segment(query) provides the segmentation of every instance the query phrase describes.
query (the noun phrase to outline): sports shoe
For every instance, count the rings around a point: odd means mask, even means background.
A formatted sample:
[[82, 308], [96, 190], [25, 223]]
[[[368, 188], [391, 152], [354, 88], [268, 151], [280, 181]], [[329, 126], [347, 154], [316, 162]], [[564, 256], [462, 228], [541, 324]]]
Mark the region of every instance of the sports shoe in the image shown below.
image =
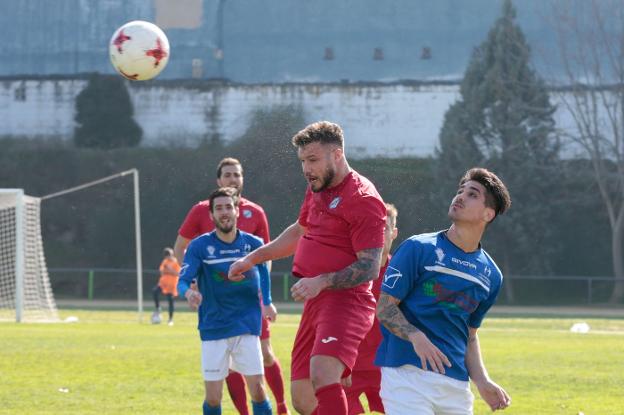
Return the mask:
[[161, 323], [161, 319], [160, 314], [158, 311], [154, 311], [151, 317], [151, 320], [152, 324], [159, 324]]
[[173, 320], [171, 318], [168, 322], [168, 326], [173, 326], [174, 324]]

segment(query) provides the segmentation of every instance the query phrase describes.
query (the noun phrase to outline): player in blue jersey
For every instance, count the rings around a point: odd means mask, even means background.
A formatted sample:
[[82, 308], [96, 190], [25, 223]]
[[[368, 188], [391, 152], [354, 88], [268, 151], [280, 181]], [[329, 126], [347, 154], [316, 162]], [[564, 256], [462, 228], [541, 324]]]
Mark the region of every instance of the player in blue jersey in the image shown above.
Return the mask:
[[413, 236], [402, 243], [395, 253], [385, 273], [377, 309], [377, 315], [382, 325], [383, 339], [377, 353], [375, 364], [382, 367], [381, 396], [387, 414], [472, 414], [474, 398], [469, 388], [469, 378], [476, 384], [481, 396], [493, 410], [503, 409], [510, 405], [511, 399], [505, 390], [490, 379], [483, 363], [477, 331], [486, 313], [494, 303], [501, 287], [502, 274], [492, 259], [482, 248], [480, 242], [487, 225], [510, 207], [511, 201], [507, 188], [495, 174], [483, 168], [472, 168], [461, 178], [457, 193], [451, 203], [448, 214], [452, 222], [449, 229], [434, 233]]
[[[261, 318], [275, 320], [276, 310], [271, 302], [269, 273], [266, 264], [259, 264], [244, 274], [245, 278], [234, 283], [227, 278], [230, 264], [264, 244], [260, 238], [237, 229], [238, 205], [237, 189], [231, 188], [219, 188], [210, 195], [210, 213], [215, 224], [215, 230], [193, 239], [186, 250], [178, 284], [178, 292], [187, 299], [191, 309], [198, 309], [199, 329], [202, 346], [201, 359], [205, 386], [204, 415], [221, 414], [221, 405], [223, 382], [231, 368], [244, 375], [250, 390], [254, 415], [272, 414], [271, 405], [266, 395], [263, 380], [263, 361], [260, 344]], [[260, 298], [260, 290], [262, 294], [262, 306]]]

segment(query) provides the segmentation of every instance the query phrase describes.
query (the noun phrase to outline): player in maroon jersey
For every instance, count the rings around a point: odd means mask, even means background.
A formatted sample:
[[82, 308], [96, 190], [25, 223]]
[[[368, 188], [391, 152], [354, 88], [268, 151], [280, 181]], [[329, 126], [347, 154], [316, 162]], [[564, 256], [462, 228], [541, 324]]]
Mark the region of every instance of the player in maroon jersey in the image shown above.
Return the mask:
[[359, 344], [373, 325], [375, 301], [371, 291], [371, 281], [378, 277], [386, 219], [386, 208], [374, 185], [367, 179], [351, 169], [345, 157], [343, 131], [337, 124], [321, 121], [310, 125], [295, 135], [292, 140], [297, 149], [304, 175], [309, 184], [300, 212], [298, 221], [291, 225], [275, 240], [231, 265], [229, 276], [233, 281], [242, 278], [241, 274], [257, 263], [294, 255], [293, 274], [301, 279], [290, 289], [294, 300], [305, 301], [301, 322], [292, 351], [291, 386], [293, 405], [297, 411], [303, 414], [319, 413], [324, 415], [347, 414], [347, 402], [341, 379], [347, 378], [355, 362]]
[[[181, 226], [174, 246], [175, 256], [182, 262], [184, 255], [184, 251], [192, 239], [202, 234], [214, 230], [215, 226], [210, 216], [210, 207], [208, 199], [200, 202], [191, 208]], [[284, 384], [280, 364], [273, 352], [270, 341], [270, 335], [269, 322], [264, 318], [262, 323], [261, 344], [265, 369], [265, 377], [277, 403], [277, 414], [289, 414], [285, 401]], [[265, 212], [261, 206], [241, 196], [239, 201], [239, 216], [237, 220], [237, 228], [262, 238], [266, 244], [270, 241], [269, 227]], [[223, 158], [217, 168], [217, 186], [222, 187], [235, 187], [241, 195], [244, 181], [242, 164], [236, 159], [232, 158]], [[231, 372], [226, 379], [228, 390], [235, 406], [241, 415], [249, 415], [244, 378], [236, 372]]]
[[[359, 400], [360, 394], [365, 394], [371, 412], [385, 413], [382, 401], [380, 396], [381, 372], [380, 368], [374, 365], [375, 354], [382, 339], [378, 318], [375, 318], [373, 326], [359, 346], [357, 360], [352, 370], [350, 387], [345, 387], [349, 409], [349, 415], [357, 415], [366, 413]], [[387, 217], [384, 235], [384, 241], [379, 278], [373, 281], [372, 291], [376, 300], [379, 298], [383, 277], [391, 257], [389, 254], [393, 243], [397, 236], [398, 232], [396, 225], [398, 212], [394, 205], [386, 203], [386, 211]]]

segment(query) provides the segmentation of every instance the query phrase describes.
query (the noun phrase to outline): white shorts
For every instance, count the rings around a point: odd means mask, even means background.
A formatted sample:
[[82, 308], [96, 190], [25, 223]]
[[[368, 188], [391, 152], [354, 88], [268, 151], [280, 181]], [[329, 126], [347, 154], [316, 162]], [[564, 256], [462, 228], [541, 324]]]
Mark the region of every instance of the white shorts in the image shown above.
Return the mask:
[[416, 415], [472, 415], [474, 398], [468, 381], [461, 381], [430, 371], [425, 371], [415, 366], [405, 365], [397, 368], [389, 367], [381, 367], [382, 375], [380, 395], [387, 415], [401, 415], [405, 414]]
[[226, 379], [230, 368], [244, 375], [264, 375], [264, 369], [259, 336], [246, 334], [224, 339], [205, 341], [201, 341], [201, 361], [204, 380], [209, 381], [216, 381]]

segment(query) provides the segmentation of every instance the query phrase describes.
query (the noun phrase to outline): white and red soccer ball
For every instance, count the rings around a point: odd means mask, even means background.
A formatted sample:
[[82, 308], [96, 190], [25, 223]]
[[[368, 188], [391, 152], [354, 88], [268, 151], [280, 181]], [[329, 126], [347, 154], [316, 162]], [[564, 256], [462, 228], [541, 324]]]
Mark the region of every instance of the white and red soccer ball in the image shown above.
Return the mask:
[[164, 69], [169, 59], [170, 52], [168, 39], [162, 30], [157, 26], [148, 22], [137, 20], [125, 24], [116, 30], [109, 43], [109, 51], [111, 63], [117, 72], [129, 80], [148, 80], [154, 78]]

